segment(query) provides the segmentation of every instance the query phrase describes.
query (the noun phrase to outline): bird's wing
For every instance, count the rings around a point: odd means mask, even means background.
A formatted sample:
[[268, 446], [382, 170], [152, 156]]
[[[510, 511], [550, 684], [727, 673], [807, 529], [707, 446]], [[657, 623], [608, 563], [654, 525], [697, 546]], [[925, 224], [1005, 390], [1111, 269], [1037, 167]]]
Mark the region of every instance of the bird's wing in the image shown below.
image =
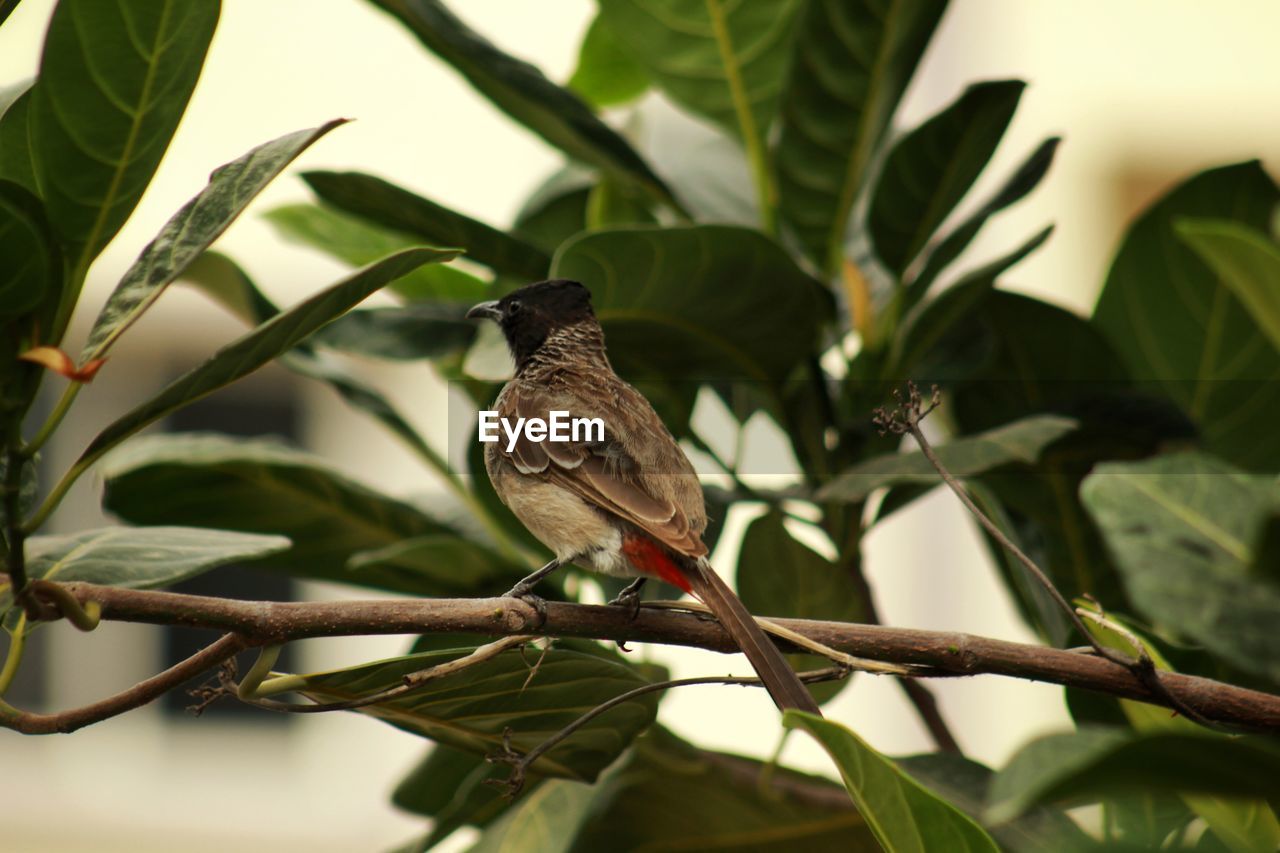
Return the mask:
[[[709, 552], [696, 530], [691, 529], [689, 515], [675, 501], [651, 494], [635, 474], [639, 466], [619, 442], [606, 435], [603, 442], [531, 441], [522, 430], [510, 453], [500, 444], [498, 450], [521, 474], [545, 477], [578, 495], [588, 502], [640, 528], [671, 549], [691, 557], [703, 556]], [[538, 394], [509, 387], [501, 407], [503, 416], [547, 419], [552, 406]], [[673, 443], [672, 451], [681, 452]]]

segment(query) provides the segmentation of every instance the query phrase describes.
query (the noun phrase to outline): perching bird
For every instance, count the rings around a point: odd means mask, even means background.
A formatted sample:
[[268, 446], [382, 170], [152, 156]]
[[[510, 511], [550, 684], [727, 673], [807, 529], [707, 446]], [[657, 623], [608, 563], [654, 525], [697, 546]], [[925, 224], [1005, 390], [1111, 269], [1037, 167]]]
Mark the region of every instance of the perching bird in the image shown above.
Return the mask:
[[466, 316], [495, 319], [503, 332], [517, 369], [496, 400], [497, 416], [513, 426], [519, 417], [549, 419], [552, 411], [567, 412], [574, 418], [601, 418], [606, 432], [600, 441], [536, 441], [522, 431], [511, 443], [504, 437], [485, 446], [485, 466], [498, 496], [535, 537], [554, 553], [555, 559], [516, 585], [508, 594], [529, 599], [534, 584], [561, 565], [571, 563], [609, 575], [637, 578], [616, 601], [634, 603], [646, 578], [658, 578], [696, 596], [707, 605], [746, 656], [780, 709], [796, 708], [820, 714], [816, 702], [772, 642], [763, 633], [740, 600], [710, 567], [701, 535], [707, 524], [703, 492], [689, 461], [645, 397], [614, 373], [606, 354], [603, 331], [592, 310], [590, 292], [578, 281], [552, 280], [527, 285], [498, 300], [475, 305]]

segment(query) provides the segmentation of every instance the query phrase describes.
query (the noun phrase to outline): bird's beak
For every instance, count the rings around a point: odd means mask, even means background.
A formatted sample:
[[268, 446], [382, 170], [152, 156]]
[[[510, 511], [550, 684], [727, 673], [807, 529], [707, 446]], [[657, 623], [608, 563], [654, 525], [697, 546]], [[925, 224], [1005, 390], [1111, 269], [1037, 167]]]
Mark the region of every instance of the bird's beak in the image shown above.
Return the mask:
[[488, 301], [476, 305], [469, 309], [465, 316], [467, 319], [482, 319], [486, 318], [496, 320], [501, 319], [501, 312], [498, 301]]

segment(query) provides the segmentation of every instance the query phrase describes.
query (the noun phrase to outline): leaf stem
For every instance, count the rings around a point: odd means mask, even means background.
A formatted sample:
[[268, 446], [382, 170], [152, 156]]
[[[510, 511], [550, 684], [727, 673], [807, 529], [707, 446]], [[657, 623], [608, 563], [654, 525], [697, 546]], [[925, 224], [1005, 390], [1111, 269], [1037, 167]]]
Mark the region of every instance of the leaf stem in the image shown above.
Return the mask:
[[777, 191], [765, 149], [752, 111], [733, 46], [721, 0], [704, 0], [712, 25], [738, 123], [760, 203], [762, 228], [770, 237], [777, 234], [776, 208], [777, 204]]
[[33, 458], [56, 430], [70, 409], [80, 390], [83, 386], [82, 382], [71, 381], [66, 388], [55, 406], [31, 441], [23, 446], [21, 450], [22, 456], [27, 459]]
[[11, 640], [3, 668], [0, 672], [0, 697], [6, 693], [18, 671], [24, 653], [26, 637], [27, 616], [25, 612], [20, 613], [15, 629], [11, 633]]
[[24, 535], [29, 534], [39, 529], [61, 502], [66, 493], [79, 477], [101, 457], [102, 452], [88, 457], [81, 457], [61, 478], [30, 518], [18, 528]]

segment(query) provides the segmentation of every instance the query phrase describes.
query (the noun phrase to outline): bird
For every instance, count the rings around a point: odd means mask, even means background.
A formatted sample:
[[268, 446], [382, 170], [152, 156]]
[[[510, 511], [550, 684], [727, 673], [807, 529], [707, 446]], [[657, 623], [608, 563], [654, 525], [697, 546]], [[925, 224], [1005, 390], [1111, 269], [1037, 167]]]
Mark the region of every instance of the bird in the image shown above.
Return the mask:
[[603, 330], [593, 310], [590, 289], [575, 280], [554, 279], [525, 285], [500, 298], [473, 306], [465, 316], [495, 321], [503, 333], [516, 371], [500, 392], [492, 410], [509, 426], [568, 412], [573, 418], [600, 419], [604, 431], [560, 441], [517, 429], [507, 439], [489, 440], [483, 450], [486, 470], [497, 496], [555, 558], [516, 584], [506, 595], [524, 599], [545, 613], [545, 604], [532, 592], [537, 582], [567, 564], [634, 581], [612, 603], [630, 605], [638, 613], [640, 588], [653, 577], [696, 597], [707, 606], [749, 661], [780, 711], [794, 708], [821, 715], [817, 703], [773, 642], [765, 635], [742, 602], [710, 566], [702, 536], [708, 522], [702, 488], [691, 463], [645, 396], [615, 373], [607, 356]]

